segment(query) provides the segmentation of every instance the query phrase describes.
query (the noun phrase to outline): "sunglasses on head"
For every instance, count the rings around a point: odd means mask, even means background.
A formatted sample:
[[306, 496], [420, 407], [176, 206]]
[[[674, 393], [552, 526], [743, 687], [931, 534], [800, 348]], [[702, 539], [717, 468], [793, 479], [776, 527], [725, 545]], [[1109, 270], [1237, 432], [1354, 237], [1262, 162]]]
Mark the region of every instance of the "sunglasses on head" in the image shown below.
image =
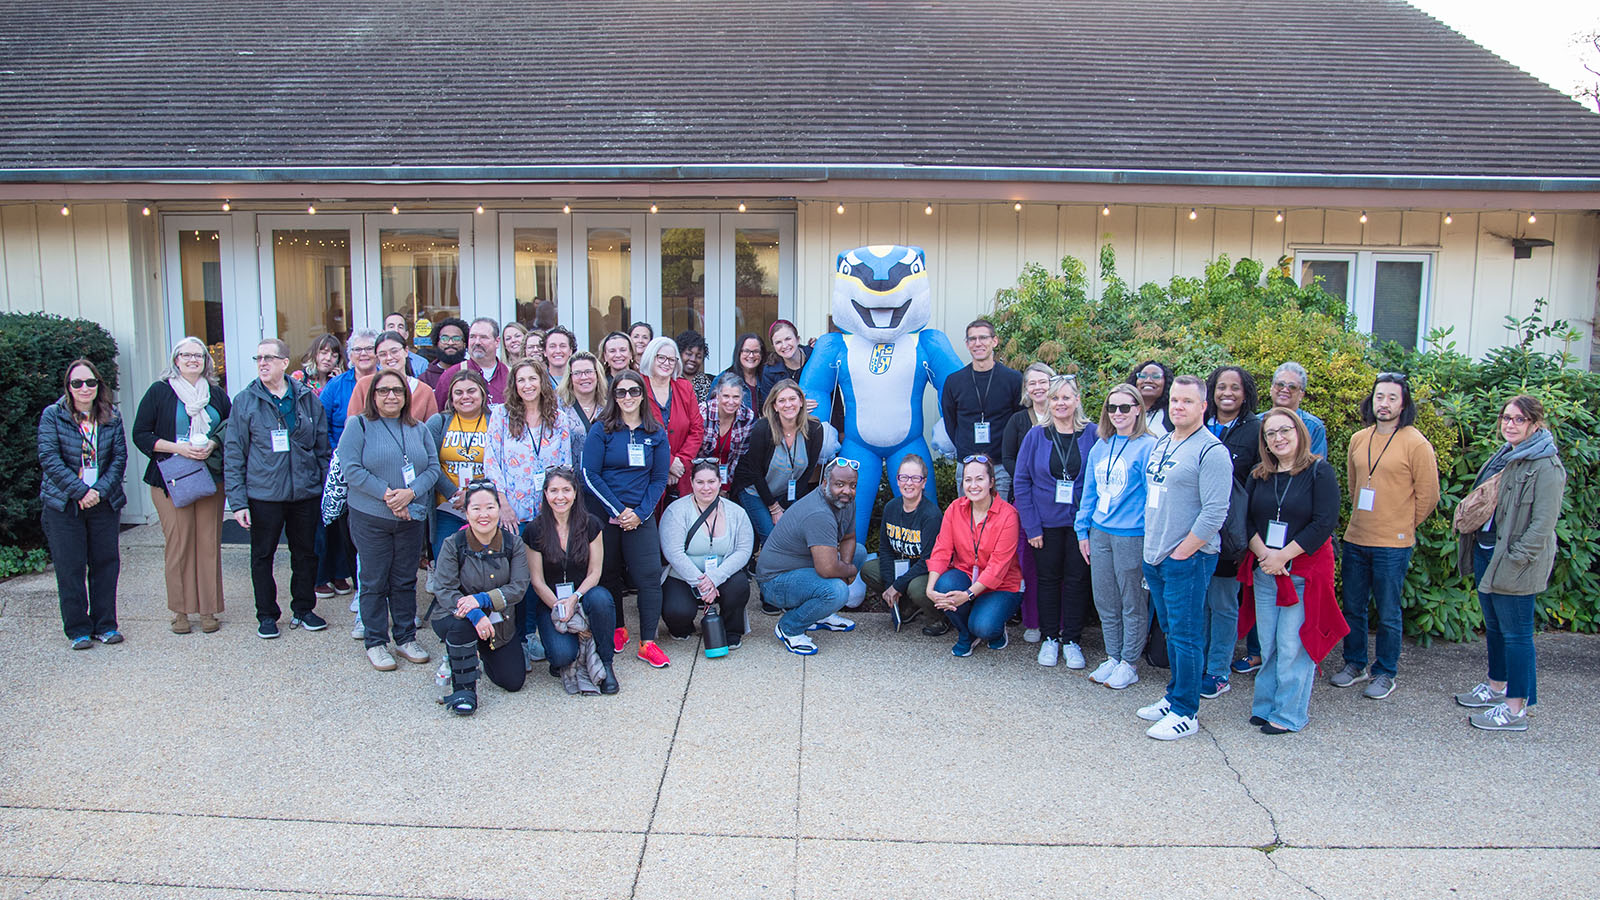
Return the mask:
[[831, 461], [831, 465], [843, 468], [849, 468], [853, 470], [859, 471], [860, 467], [860, 462], [856, 460], [840, 457], [836, 457]]
[[486, 477], [479, 476], [473, 478], [466, 483], [463, 488], [465, 490], [476, 490], [485, 489], [497, 492], [497, 485], [491, 480]]
[[990, 458], [982, 454], [975, 454], [962, 458], [962, 466], [974, 462], [978, 462], [987, 464], [991, 463]]
[[93, 388], [97, 388], [99, 384], [99, 380], [92, 378], [85, 379], [71, 379], [68, 384], [72, 389]]

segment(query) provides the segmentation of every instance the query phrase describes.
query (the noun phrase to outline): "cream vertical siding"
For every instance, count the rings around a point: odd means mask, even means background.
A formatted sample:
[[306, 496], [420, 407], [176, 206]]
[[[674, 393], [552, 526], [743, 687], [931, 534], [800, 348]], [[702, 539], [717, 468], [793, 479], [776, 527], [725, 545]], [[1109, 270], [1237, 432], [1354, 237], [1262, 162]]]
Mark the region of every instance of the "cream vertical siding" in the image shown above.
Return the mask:
[[[152, 260], [143, 255], [155, 235], [153, 221], [124, 203], [77, 203], [66, 217], [55, 204], [19, 204], [0, 207], [0, 310], [45, 313], [97, 321], [113, 336], [119, 348], [119, 405], [130, 428], [139, 398], [164, 362], [164, 319]], [[144, 522], [155, 514], [141, 479], [147, 459], [131, 446], [125, 486], [130, 500], [123, 520]], [[59, 378], [61, 373], [43, 373], [47, 378]]]
[[[1226, 209], [1196, 208], [1193, 221], [1188, 206], [1113, 206], [1108, 216], [1098, 206], [1026, 204], [1020, 213], [1009, 203], [935, 204], [930, 216], [921, 202], [848, 204], [841, 215], [833, 203], [801, 202], [797, 218], [797, 316], [803, 331], [814, 334], [826, 328], [832, 267], [838, 252], [865, 244], [909, 243], [927, 250], [935, 300], [934, 325], [958, 337], [963, 324], [992, 308], [995, 292], [1013, 284], [1024, 263], [1035, 262], [1054, 270], [1064, 254], [1086, 262], [1096, 295], [1100, 289], [1099, 250], [1108, 243], [1116, 248], [1120, 275], [1134, 285], [1202, 274], [1205, 264], [1224, 252], [1235, 260], [1248, 256], [1269, 265], [1299, 249], [1388, 250], [1434, 254], [1427, 328], [1451, 327], [1458, 350], [1477, 356], [1507, 341], [1505, 315], [1526, 316], [1540, 296], [1550, 300], [1547, 318], [1564, 318], [1583, 335], [1569, 349], [1583, 367], [1589, 364], [1600, 262], [1600, 217], [1590, 212], [1539, 215], [1537, 223], [1526, 223], [1526, 212], [1455, 213], [1447, 226], [1442, 212], [1371, 209], [1363, 226], [1359, 210], [1286, 209], [1281, 224], [1274, 208]], [[1551, 238], [1554, 248], [1535, 248], [1531, 259], [1513, 261], [1508, 235]]]

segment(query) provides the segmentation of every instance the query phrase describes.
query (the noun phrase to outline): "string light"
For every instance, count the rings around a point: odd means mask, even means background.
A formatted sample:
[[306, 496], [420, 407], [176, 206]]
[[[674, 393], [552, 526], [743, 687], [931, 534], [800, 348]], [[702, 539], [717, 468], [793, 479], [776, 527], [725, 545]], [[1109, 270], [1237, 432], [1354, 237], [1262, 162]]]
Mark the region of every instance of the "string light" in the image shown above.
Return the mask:
[[397, 215], [400, 211], [398, 205], [391, 205], [391, 214]]
[[1535, 224], [1537, 221], [1537, 215], [1531, 211], [1526, 219], [1529, 224]]
[[1196, 220], [1198, 217], [1196, 208], [1191, 208], [1188, 217], [1191, 221]]
[[1109, 205], [1105, 205], [1102, 207], [1101, 214], [1103, 216], [1109, 216], [1111, 213], [1111, 209]]
[[70, 215], [70, 211], [67, 205], [63, 204], [60, 209], [60, 213], [62, 216], [66, 216]]
[[565, 214], [571, 214], [571, 209], [570, 205], [564, 204], [561, 211]]
[[1278, 210], [1275, 216], [1275, 222], [1280, 223], [1284, 222], [1284, 214], [1282, 210]]
[[231, 211], [231, 204], [226, 198], [222, 204], [221, 208], [223, 212], [227, 212]]
[[934, 211], [931, 203], [925, 206], [924, 211], [925, 215], [932, 215]]
[[845, 206], [841, 203], [836, 206], [836, 213], [842, 215], [845, 211]]
[[1019, 201], [1014, 204], [1014, 211], [1020, 212], [1022, 209], [1022, 205]]
[[654, 214], [658, 212], [658, 207], [656, 204], [652, 203], [649, 209], [650, 213]]
[[1364, 209], [1359, 216], [1359, 222], [1362, 224], [1366, 224], [1368, 221], [1368, 217], [1367, 213]]
[[151, 216], [151, 210], [148, 206], [142, 207], [141, 214], [146, 217]]
[[475, 212], [480, 215], [484, 213], [485, 209], [483, 205], [481, 204], [476, 206]]
[[745, 212], [747, 208], [744, 202], [739, 203], [737, 208], [740, 213]]
[[1449, 212], [1447, 212], [1444, 218], [1444, 224], [1448, 225], [1453, 224], [1453, 215]]
[[307, 215], [316, 215], [316, 210], [314, 204], [308, 204], [307, 211]]

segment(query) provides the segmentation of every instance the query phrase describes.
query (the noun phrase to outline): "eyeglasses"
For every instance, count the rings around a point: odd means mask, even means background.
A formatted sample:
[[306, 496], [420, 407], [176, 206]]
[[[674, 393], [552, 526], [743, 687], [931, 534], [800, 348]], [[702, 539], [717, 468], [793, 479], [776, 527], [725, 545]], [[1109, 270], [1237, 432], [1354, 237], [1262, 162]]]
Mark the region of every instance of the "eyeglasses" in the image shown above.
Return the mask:
[[264, 355], [257, 355], [252, 357], [253, 361], [260, 363], [264, 361], [273, 361], [271, 360], [287, 361], [288, 357], [284, 356], [269, 354]]
[[836, 457], [831, 461], [831, 465], [842, 468], [848, 468], [859, 471], [860, 467], [860, 462], [856, 460], [842, 457]]
[[1519, 426], [1527, 424], [1530, 420], [1528, 417], [1520, 415], [1510, 415], [1500, 414], [1499, 421], [1503, 424], [1509, 424]]
[[200, 352], [179, 352], [175, 355], [177, 359], [190, 360], [200, 360], [205, 358], [207, 354]]
[[485, 489], [493, 491], [497, 491], [497, 485], [491, 480], [482, 476], [473, 478], [464, 485], [464, 490], [474, 490]]
[[1293, 383], [1274, 380], [1271, 385], [1272, 389], [1294, 392], [1300, 392], [1304, 391], [1304, 386], [1298, 383]]
[[1051, 377], [1050, 384], [1055, 385], [1065, 383], [1074, 383], [1078, 380], [1074, 374], [1059, 374]]
[[74, 389], [97, 388], [99, 384], [99, 380], [92, 378], [86, 379], [70, 379], [69, 384], [70, 388]]
[[407, 391], [404, 387], [389, 385], [374, 388], [374, 393], [380, 395], [401, 395]]
[[1377, 381], [1382, 382], [1404, 382], [1408, 379], [1404, 373], [1392, 372], [1382, 372], [1377, 377]]
[[1161, 373], [1148, 373], [1140, 371], [1135, 377], [1137, 381], [1163, 381], [1165, 376]]
[[1133, 404], [1115, 404], [1107, 403], [1104, 408], [1109, 412], [1124, 414], [1134, 411], [1137, 407]]
[[442, 336], [438, 338], [438, 344], [465, 344], [465, 338], [458, 336]]
[[966, 343], [975, 343], [987, 341], [995, 339], [993, 334], [981, 334], [979, 335], [970, 335], [965, 338]]
[[898, 482], [912, 484], [923, 482], [926, 480], [926, 476], [920, 475], [912, 475], [902, 474], [896, 477]]
[[962, 459], [962, 466], [974, 462], [978, 462], [987, 464], [991, 463], [990, 458], [982, 454], [973, 454]]
[[675, 356], [670, 356], [663, 354], [659, 354], [655, 360], [658, 365], [664, 362], [668, 364], [673, 364], [679, 362], [679, 358]]
[[1293, 434], [1295, 430], [1293, 427], [1283, 427], [1263, 431], [1264, 437], [1268, 440], [1273, 440]]
[[740, 355], [760, 355], [762, 351], [758, 348], [752, 348], [748, 349], [740, 350]]
[[637, 398], [643, 396], [643, 388], [636, 387], [620, 387], [613, 390], [613, 396], [619, 398]]
[[348, 349], [352, 355], [371, 353], [375, 351], [375, 345], [370, 345], [360, 346], [350, 345]]

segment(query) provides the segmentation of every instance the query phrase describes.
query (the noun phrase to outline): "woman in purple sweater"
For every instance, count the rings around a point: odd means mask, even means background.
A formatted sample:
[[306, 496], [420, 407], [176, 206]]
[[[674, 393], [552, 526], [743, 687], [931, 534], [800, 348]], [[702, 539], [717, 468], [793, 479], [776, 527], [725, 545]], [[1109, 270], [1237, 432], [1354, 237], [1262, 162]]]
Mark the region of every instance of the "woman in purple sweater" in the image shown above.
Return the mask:
[[1084, 615], [1092, 595], [1088, 563], [1080, 552], [1074, 522], [1083, 487], [1084, 464], [1098, 437], [1082, 411], [1078, 384], [1073, 376], [1065, 375], [1052, 378], [1047, 399], [1051, 420], [1028, 431], [1020, 447], [1013, 481], [1015, 504], [1021, 518], [1022, 535], [1033, 549], [1038, 575], [1038, 609], [1042, 639], [1038, 657], [1039, 665], [1056, 666], [1063, 655], [1069, 668], [1082, 669], [1086, 664], [1080, 644]]

